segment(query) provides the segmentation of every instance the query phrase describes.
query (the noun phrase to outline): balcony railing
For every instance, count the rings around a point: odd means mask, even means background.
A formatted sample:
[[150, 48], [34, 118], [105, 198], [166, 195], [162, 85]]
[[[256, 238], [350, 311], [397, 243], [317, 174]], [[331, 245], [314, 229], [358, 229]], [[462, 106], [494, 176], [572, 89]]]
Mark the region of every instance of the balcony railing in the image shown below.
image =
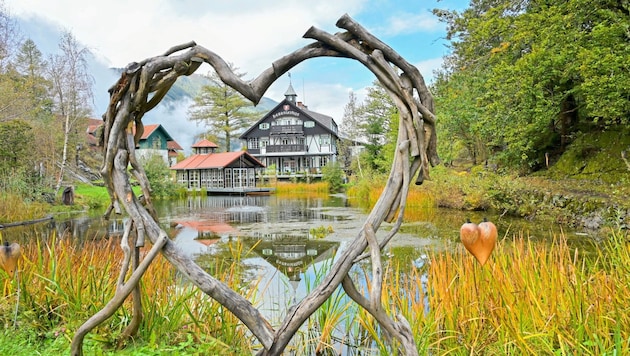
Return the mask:
[[266, 152], [269, 153], [293, 152], [306, 152], [307, 150], [307, 146], [303, 144], [291, 144], [287, 145], [267, 145], [266, 148]]
[[301, 125], [274, 125], [276, 126], [271, 126], [271, 132], [269, 132], [273, 135], [282, 134], [302, 134], [304, 133], [303, 126]]

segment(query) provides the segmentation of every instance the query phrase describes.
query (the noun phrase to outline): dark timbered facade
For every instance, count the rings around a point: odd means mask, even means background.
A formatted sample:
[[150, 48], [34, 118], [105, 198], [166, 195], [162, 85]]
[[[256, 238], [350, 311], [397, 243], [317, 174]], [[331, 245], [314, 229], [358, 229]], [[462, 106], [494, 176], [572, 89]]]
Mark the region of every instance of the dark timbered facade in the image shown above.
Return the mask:
[[301, 102], [296, 102], [297, 96], [291, 84], [290, 84], [283, 101], [242, 134], [240, 138], [246, 147], [247, 152], [263, 163], [267, 168], [274, 167], [276, 176], [280, 178], [295, 176], [321, 176], [322, 167], [337, 159], [337, 145], [339, 138], [337, 125], [332, 117], [311, 111]]

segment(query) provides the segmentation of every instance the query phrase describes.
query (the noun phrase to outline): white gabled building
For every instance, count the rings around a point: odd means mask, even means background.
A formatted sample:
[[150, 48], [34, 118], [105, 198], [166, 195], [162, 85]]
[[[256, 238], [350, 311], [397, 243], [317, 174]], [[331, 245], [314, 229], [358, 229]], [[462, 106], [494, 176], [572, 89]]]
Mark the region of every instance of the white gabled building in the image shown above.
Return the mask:
[[336, 161], [338, 152], [337, 145], [339, 138], [337, 125], [332, 117], [311, 111], [301, 102], [296, 101], [297, 95], [290, 83], [284, 100], [241, 135], [240, 138], [246, 147], [247, 152], [263, 163], [266, 167], [276, 166], [276, 174], [279, 178], [293, 176], [321, 176], [321, 168], [331, 161]]

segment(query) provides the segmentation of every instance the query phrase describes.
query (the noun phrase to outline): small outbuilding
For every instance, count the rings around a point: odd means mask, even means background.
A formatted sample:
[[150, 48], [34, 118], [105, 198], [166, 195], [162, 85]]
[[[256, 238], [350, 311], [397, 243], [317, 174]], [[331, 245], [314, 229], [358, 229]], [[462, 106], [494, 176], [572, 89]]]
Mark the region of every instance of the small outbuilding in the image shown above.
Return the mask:
[[207, 140], [203, 140], [191, 146], [194, 154], [169, 168], [176, 171], [176, 181], [191, 190], [205, 189], [209, 193], [241, 193], [264, 192], [266, 188], [258, 188], [256, 180], [259, 171], [266, 167], [257, 159], [245, 151], [215, 153], [217, 145]]

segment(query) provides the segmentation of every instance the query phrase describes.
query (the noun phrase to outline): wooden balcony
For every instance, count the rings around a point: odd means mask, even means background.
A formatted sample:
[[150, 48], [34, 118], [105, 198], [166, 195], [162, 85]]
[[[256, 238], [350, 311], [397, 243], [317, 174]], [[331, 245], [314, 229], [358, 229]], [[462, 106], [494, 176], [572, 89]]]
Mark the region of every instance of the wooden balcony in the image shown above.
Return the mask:
[[275, 135], [288, 134], [295, 135], [303, 135], [304, 133], [303, 126], [301, 125], [276, 125], [271, 127], [270, 135]]
[[307, 145], [303, 144], [291, 144], [287, 145], [267, 145], [266, 148], [266, 153], [305, 153], [308, 149]]

